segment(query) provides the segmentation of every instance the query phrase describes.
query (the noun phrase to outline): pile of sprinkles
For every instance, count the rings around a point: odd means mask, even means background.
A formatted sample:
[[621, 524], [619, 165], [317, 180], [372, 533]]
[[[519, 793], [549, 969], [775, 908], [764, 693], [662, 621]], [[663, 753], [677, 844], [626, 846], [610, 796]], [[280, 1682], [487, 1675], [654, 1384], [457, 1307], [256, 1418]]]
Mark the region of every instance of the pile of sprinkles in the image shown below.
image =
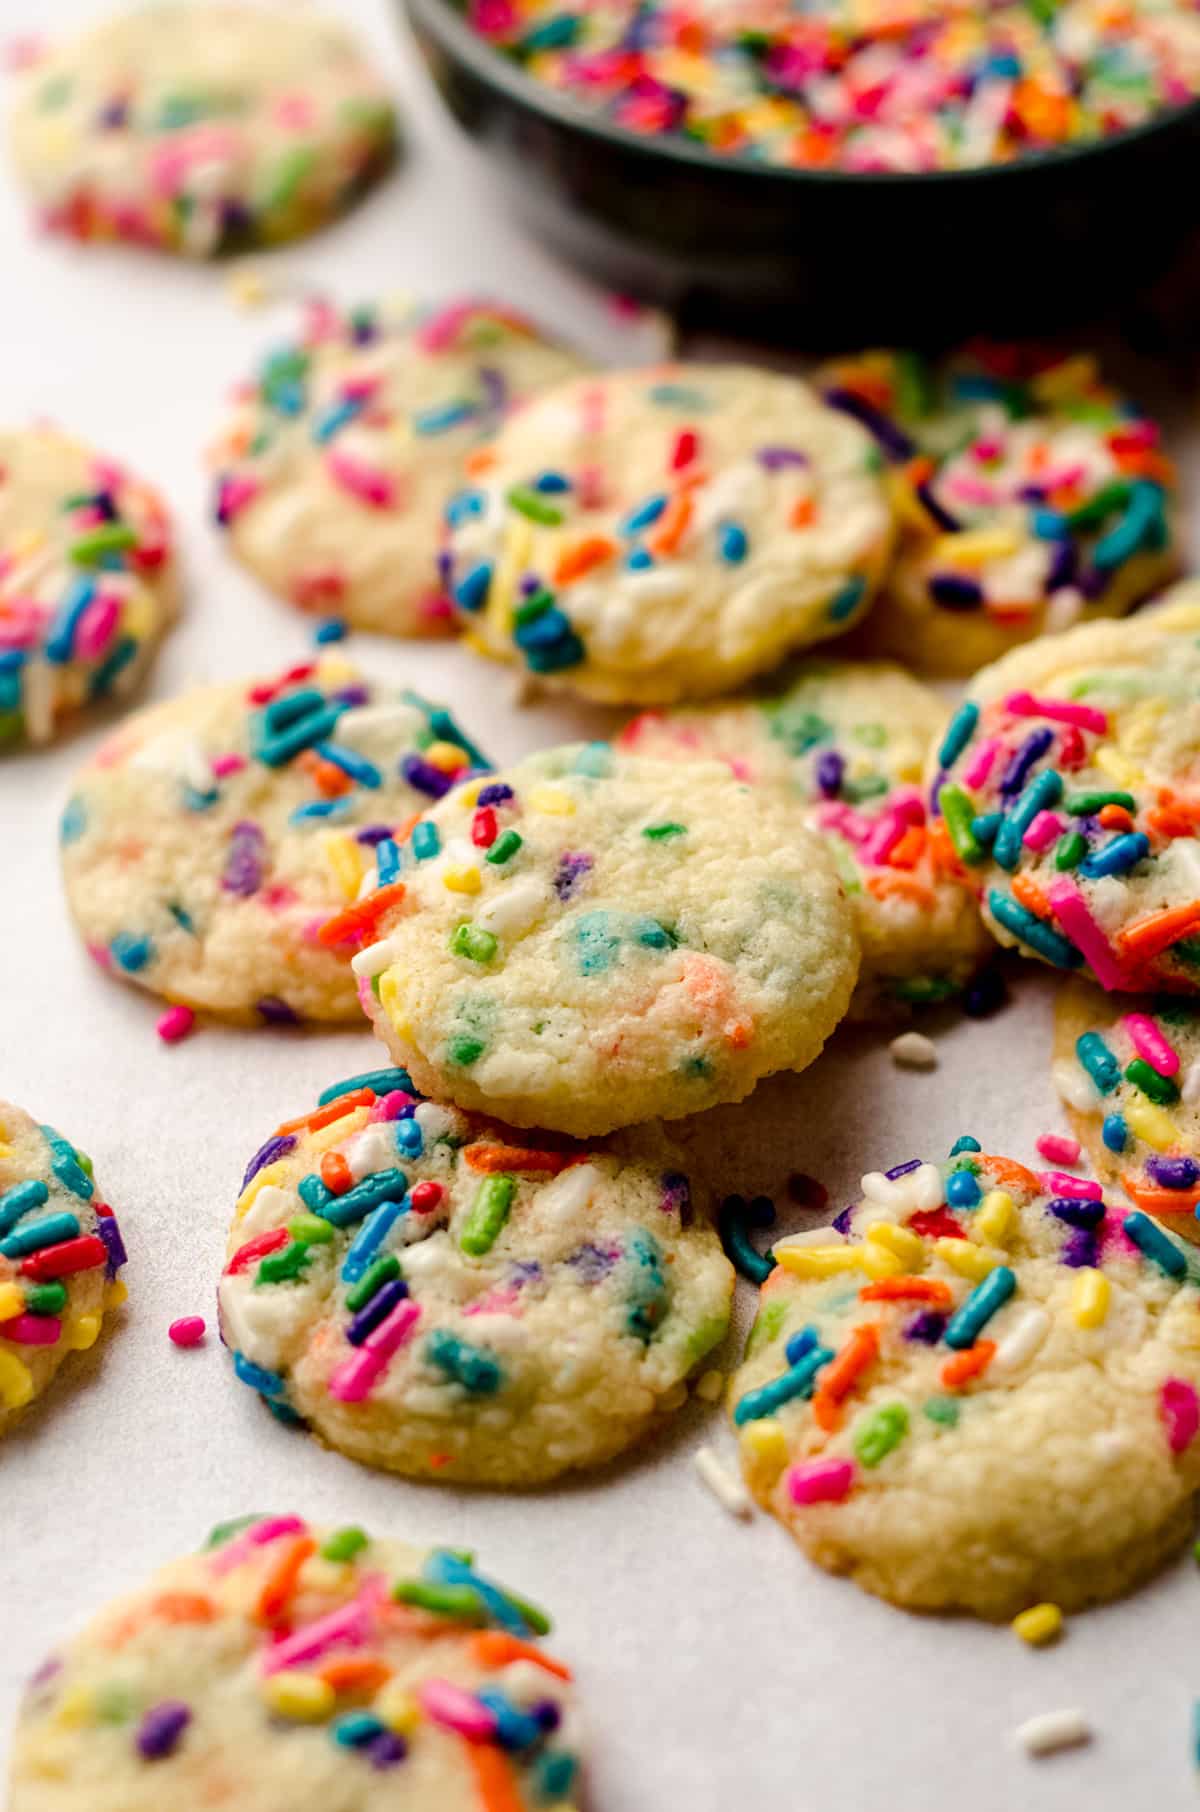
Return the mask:
[[551, 1622], [535, 1604], [481, 1574], [470, 1551], [439, 1547], [423, 1553], [349, 1525], [328, 1531], [291, 1514], [240, 1517], [213, 1530], [203, 1551], [162, 1568], [144, 1587], [111, 1605], [35, 1674], [23, 1703], [14, 1764], [15, 1806], [47, 1780], [85, 1790], [93, 1812], [148, 1812], [180, 1792], [188, 1805], [224, 1798], [239, 1779], [253, 1798], [284, 1770], [293, 1812], [316, 1812], [331, 1804], [376, 1805], [371, 1777], [394, 1775], [406, 1804], [474, 1804], [483, 1812], [552, 1806], [566, 1812], [579, 1803], [581, 1765], [570, 1669], [541, 1645]]
[[679, 0], [470, 0], [473, 27], [538, 80], [642, 137], [677, 137], [722, 156], [801, 169], [839, 169], [856, 172], [956, 169], [1003, 162], [1115, 134], [1187, 102], [1200, 88], [1200, 18], [1193, 0], [1171, 5], [1162, 0], [992, 0], [984, 6], [963, 0], [810, 0], [783, 6], [775, 0], [726, 0], [715, 6]]
[[47, 426], [0, 433], [0, 750], [24, 743], [45, 744], [62, 725], [90, 705], [129, 692], [176, 606], [170, 520], [157, 493], [116, 463]]

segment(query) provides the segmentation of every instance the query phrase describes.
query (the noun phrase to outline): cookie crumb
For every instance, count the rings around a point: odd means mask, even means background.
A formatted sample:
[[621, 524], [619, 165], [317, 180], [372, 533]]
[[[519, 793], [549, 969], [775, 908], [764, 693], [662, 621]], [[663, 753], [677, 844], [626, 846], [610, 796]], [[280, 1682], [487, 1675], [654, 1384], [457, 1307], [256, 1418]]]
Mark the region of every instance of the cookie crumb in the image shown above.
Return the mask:
[[695, 1392], [703, 1401], [716, 1402], [721, 1395], [725, 1384], [724, 1374], [719, 1369], [710, 1369], [703, 1373], [696, 1384]]
[[1063, 1749], [1085, 1745], [1092, 1740], [1094, 1732], [1084, 1714], [1079, 1709], [1067, 1708], [1034, 1716], [1018, 1726], [1014, 1732], [1014, 1742], [1033, 1758], [1055, 1753]]
[[926, 1070], [936, 1068], [938, 1063], [937, 1051], [931, 1039], [921, 1033], [910, 1031], [899, 1035], [891, 1041], [888, 1048], [893, 1062], [899, 1067]]
[[1010, 1626], [1014, 1634], [1027, 1644], [1034, 1647], [1044, 1646], [1058, 1638], [1063, 1628], [1063, 1616], [1061, 1610], [1056, 1604], [1045, 1602], [1029, 1608], [1014, 1618]]
[[703, 1482], [726, 1510], [732, 1515], [744, 1520], [751, 1516], [752, 1508], [750, 1499], [741, 1482], [722, 1462], [711, 1447], [706, 1444], [697, 1450], [694, 1457], [695, 1468]]

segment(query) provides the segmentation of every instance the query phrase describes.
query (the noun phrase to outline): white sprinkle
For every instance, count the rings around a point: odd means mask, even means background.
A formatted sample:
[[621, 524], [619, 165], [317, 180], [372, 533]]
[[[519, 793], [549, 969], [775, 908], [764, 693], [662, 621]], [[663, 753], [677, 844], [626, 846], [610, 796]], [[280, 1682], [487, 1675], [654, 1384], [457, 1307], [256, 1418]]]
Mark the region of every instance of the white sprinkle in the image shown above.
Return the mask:
[[931, 1211], [941, 1206], [945, 1199], [945, 1186], [940, 1170], [936, 1165], [926, 1163], [921, 1165], [916, 1172], [910, 1173], [908, 1180], [911, 1196], [917, 1211]]
[[1184, 1075], [1180, 1084], [1181, 1100], [1185, 1105], [1194, 1106], [1200, 1099], [1200, 1062], [1193, 1062], [1188, 1068]]
[[1014, 1742], [1031, 1756], [1042, 1756], [1090, 1742], [1094, 1733], [1087, 1719], [1080, 1710], [1068, 1708], [1041, 1714], [1027, 1720], [1016, 1728], [1013, 1734]]
[[351, 967], [356, 976], [371, 978], [381, 973], [390, 966], [396, 957], [396, 951], [390, 939], [385, 938], [359, 951], [351, 960]]
[[531, 929], [544, 912], [554, 895], [550, 884], [531, 875], [517, 879], [493, 895], [475, 915], [475, 924], [506, 940], [518, 938]]
[[997, 1377], [1010, 1375], [1022, 1367], [1040, 1347], [1049, 1330], [1050, 1320], [1045, 1310], [1029, 1304], [1013, 1318], [1007, 1330], [999, 1341], [988, 1368], [989, 1376]]
[[835, 1226], [829, 1225], [800, 1230], [772, 1242], [771, 1249], [774, 1253], [787, 1249], [829, 1246], [844, 1243], [845, 1237]]
[[1090, 1078], [1074, 1060], [1061, 1059], [1052, 1064], [1051, 1077], [1057, 1092], [1064, 1103], [1082, 1113], [1093, 1112], [1099, 1103], [1100, 1097]]
[[694, 1455], [695, 1468], [704, 1483], [727, 1511], [736, 1518], [747, 1519], [753, 1514], [751, 1501], [740, 1480], [725, 1466], [710, 1446], [704, 1444]]
[[902, 1067], [925, 1070], [936, 1068], [938, 1063], [936, 1047], [928, 1037], [918, 1032], [908, 1031], [894, 1038], [889, 1045], [889, 1053], [894, 1063]]
[[572, 1224], [587, 1212], [597, 1188], [604, 1180], [604, 1174], [596, 1165], [585, 1162], [570, 1166], [540, 1192], [538, 1200], [539, 1217], [552, 1224]]

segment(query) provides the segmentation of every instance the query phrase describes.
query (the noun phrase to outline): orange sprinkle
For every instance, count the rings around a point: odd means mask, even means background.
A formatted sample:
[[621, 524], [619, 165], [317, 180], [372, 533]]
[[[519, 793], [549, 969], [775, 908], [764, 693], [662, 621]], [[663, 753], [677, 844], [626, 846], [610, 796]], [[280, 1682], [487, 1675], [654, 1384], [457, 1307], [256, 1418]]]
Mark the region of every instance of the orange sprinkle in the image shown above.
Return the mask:
[[1041, 1187], [1038, 1176], [1013, 1159], [980, 1153], [975, 1160], [981, 1166], [985, 1166], [998, 1184], [1008, 1188], [1015, 1187], [1036, 1195]]
[[812, 1399], [814, 1417], [821, 1428], [830, 1433], [839, 1425], [841, 1415], [840, 1402], [852, 1389], [858, 1378], [875, 1360], [879, 1351], [879, 1329], [874, 1323], [867, 1323], [856, 1327], [835, 1357], [820, 1374], [820, 1381]]
[[464, 468], [467, 474], [474, 476], [484, 473], [491, 469], [495, 464], [496, 456], [494, 452], [487, 448], [481, 448], [468, 455], [464, 462]]
[[324, 760], [311, 749], [303, 752], [299, 759], [299, 764], [312, 780], [321, 794], [327, 798], [340, 796], [353, 789], [355, 782], [345, 771], [334, 763]]
[[689, 525], [693, 511], [691, 499], [681, 492], [671, 498], [655, 525], [647, 544], [651, 553], [658, 555], [666, 555], [676, 551]]
[[464, 1753], [473, 1772], [480, 1812], [526, 1812], [525, 1803], [515, 1781], [511, 1767], [503, 1750], [491, 1744], [465, 1741]]
[[1176, 807], [1171, 805], [1160, 805], [1150, 808], [1145, 815], [1146, 827], [1152, 832], [1165, 839], [1191, 835], [1195, 826], [1187, 815]]
[[463, 1148], [462, 1155], [470, 1169], [478, 1172], [491, 1173], [518, 1171], [541, 1172], [554, 1175], [579, 1161], [579, 1153], [557, 1152], [482, 1143], [476, 1143]]
[[932, 891], [926, 883], [915, 876], [903, 870], [874, 872], [866, 876], [865, 885], [872, 896], [880, 900], [896, 897], [911, 899], [922, 905], [932, 903]]
[[1200, 926], [1200, 901], [1191, 901], [1183, 905], [1152, 914], [1123, 929], [1114, 940], [1119, 957], [1150, 960]]
[[949, 1307], [953, 1301], [953, 1292], [945, 1281], [906, 1275], [900, 1275], [883, 1279], [862, 1288], [859, 1293], [861, 1301], [924, 1301], [939, 1307]]
[[1017, 872], [1011, 878], [1011, 891], [1018, 901], [1037, 917], [1045, 919], [1051, 917], [1051, 908], [1045, 892], [1030, 876]]
[[609, 560], [616, 551], [616, 544], [610, 538], [601, 536], [589, 536], [566, 548], [560, 557], [554, 570], [553, 581], [556, 585], [566, 585]]
[[318, 1130], [360, 1106], [371, 1104], [376, 1098], [373, 1090], [364, 1088], [342, 1096], [306, 1116], [301, 1116], [282, 1124], [276, 1128], [276, 1136], [282, 1136], [303, 1130]]
[[926, 842], [932, 864], [937, 873], [964, 876], [964, 867], [955, 849], [944, 819], [938, 817], [926, 826]]
[[816, 507], [815, 502], [811, 497], [801, 496], [794, 504], [789, 516], [789, 526], [794, 529], [800, 529], [810, 526], [816, 518]]
[[177, 1591], [163, 1593], [154, 1598], [147, 1608], [156, 1619], [172, 1623], [206, 1623], [216, 1620], [220, 1613], [219, 1608], [213, 1600], [201, 1594]]
[[927, 456], [917, 456], [907, 462], [903, 468], [904, 476], [915, 490], [933, 477], [935, 470], [934, 460]]
[[1156, 480], [1170, 487], [1175, 481], [1174, 463], [1158, 449], [1144, 448], [1112, 448], [1115, 465], [1122, 474]]
[[500, 1669], [512, 1662], [520, 1660], [528, 1661], [561, 1680], [569, 1682], [573, 1677], [570, 1668], [564, 1663], [542, 1652], [538, 1647], [502, 1631], [486, 1630], [474, 1633], [469, 1639], [468, 1647], [471, 1659], [480, 1667], [490, 1671]]
[[943, 1386], [949, 1389], [957, 1389], [982, 1373], [991, 1361], [996, 1349], [996, 1342], [982, 1339], [969, 1348], [956, 1353], [942, 1365], [939, 1377]]
[[354, 1694], [370, 1697], [392, 1678], [392, 1670], [382, 1659], [372, 1656], [341, 1656], [330, 1660], [317, 1670], [317, 1677], [327, 1684], [340, 1696]]
[[753, 1031], [752, 1024], [744, 1020], [730, 1020], [724, 1028], [724, 1034], [726, 1041], [732, 1049], [740, 1050], [748, 1048], [753, 1040]]
[[1152, 1185], [1136, 1172], [1126, 1170], [1121, 1173], [1121, 1185], [1128, 1196], [1144, 1211], [1154, 1215], [1192, 1215], [1197, 1204], [1198, 1190], [1171, 1190]]
[[911, 869], [920, 861], [924, 853], [927, 839], [925, 827], [918, 825], [910, 825], [894, 845], [887, 859], [892, 866], [904, 869]]
[[329, 1150], [322, 1154], [319, 1167], [320, 1179], [330, 1191], [337, 1195], [345, 1194], [353, 1185], [353, 1176], [345, 1157], [337, 1151]]
[[1125, 831], [1132, 830], [1134, 823], [1133, 817], [1127, 809], [1115, 803], [1109, 803], [1102, 807], [1097, 815], [1099, 824], [1106, 829], [1115, 829]]
[[406, 890], [403, 882], [396, 881], [379, 888], [365, 899], [350, 906], [325, 921], [318, 930], [318, 940], [322, 945], [329, 946], [355, 941], [362, 942], [363, 938], [374, 931], [380, 919], [403, 898]]
[[316, 1551], [316, 1540], [309, 1535], [297, 1534], [288, 1539], [273, 1545], [272, 1560], [259, 1594], [255, 1610], [256, 1620], [269, 1625], [278, 1621], [294, 1593], [300, 1572], [307, 1559]]

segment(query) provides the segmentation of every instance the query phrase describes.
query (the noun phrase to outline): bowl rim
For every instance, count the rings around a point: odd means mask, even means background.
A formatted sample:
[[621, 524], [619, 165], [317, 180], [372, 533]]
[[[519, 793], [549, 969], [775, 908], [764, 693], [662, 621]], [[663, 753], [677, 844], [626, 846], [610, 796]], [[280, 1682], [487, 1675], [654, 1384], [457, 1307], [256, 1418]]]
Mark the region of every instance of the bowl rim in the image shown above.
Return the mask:
[[779, 186], [818, 186], [835, 189], [946, 187], [1031, 180], [1046, 169], [1062, 169], [1122, 154], [1133, 146], [1178, 132], [1190, 125], [1200, 127], [1200, 94], [1177, 106], [1163, 108], [1142, 123], [1096, 139], [1035, 151], [1011, 161], [924, 171], [855, 171], [838, 168], [808, 169], [727, 157], [671, 133], [650, 137], [593, 114], [563, 92], [530, 76], [469, 25], [459, 0], [401, 0], [406, 9], [485, 85], [501, 90], [515, 104], [562, 127], [626, 153], [675, 164], [685, 170], [730, 179], [746, 178]]

